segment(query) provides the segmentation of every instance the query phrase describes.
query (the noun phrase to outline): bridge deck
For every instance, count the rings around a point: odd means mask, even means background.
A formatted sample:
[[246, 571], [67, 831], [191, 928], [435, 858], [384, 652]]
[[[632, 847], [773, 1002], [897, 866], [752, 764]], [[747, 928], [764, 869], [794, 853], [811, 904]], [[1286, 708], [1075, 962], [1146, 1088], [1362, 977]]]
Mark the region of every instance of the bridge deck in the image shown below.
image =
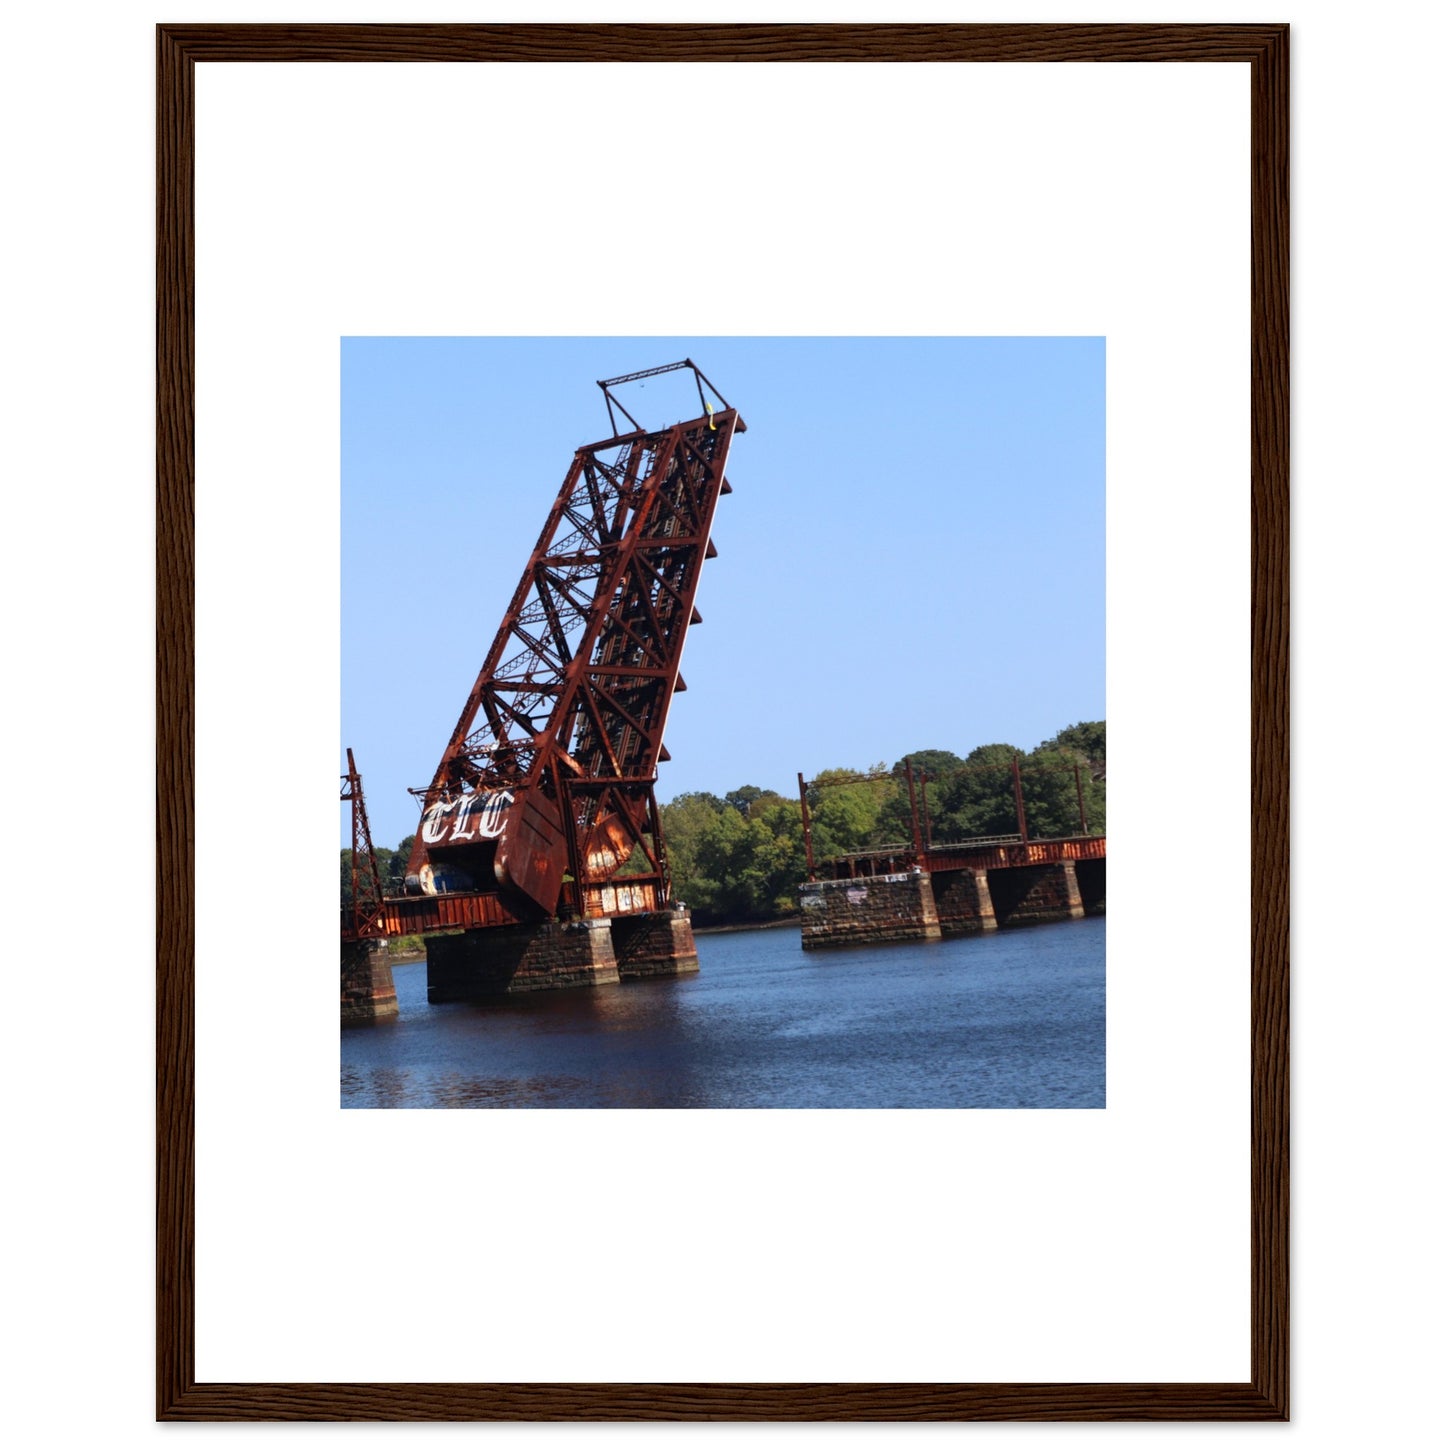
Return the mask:
[[[387, 897], [383, 902], [384, 931], [390, 936], [498, 927], [539, 921], [537, 910], [521, 903], [514, 909], [500, 893], [460, 892]], [[583, 889], [583, 916], [587, 918], [609, 918], [661, 911], [666, 905], [660, 886], [651, 880], [622, 879], [603, 884], [588, 883]]]
[[998, 869], [1106, 858], [1106, 837], [1102, 835], [1078, 835], [1069, 837], [1025, 841], [1016, 837], [979, 839], [928, 848], [920, 854], [907, 847], [869, 851], [827, 860], [824, 866], [835, 877], [870, 876], [897, 872], [916, 866], [930, 873], [969, 869]]

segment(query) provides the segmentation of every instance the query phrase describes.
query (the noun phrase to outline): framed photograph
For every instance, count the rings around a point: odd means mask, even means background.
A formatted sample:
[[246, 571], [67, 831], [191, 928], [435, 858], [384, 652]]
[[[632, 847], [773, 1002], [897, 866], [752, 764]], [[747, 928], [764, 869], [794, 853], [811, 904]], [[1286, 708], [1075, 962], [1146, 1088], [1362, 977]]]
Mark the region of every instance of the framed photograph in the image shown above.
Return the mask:
[[[158, 1418], [165, 1419], [1283, 1420], [1288, 1418], [1288, 135], [1287, 26], [158, 26]], [[778, 845], [808, 847], [802, 943], [878, 922], [917, 893], [924, 930], [1056, 905], [1076, 920], [1011, 936], [1098, 935], [1082, 1059], [1069, 1090], [973, 1089], [966, 1070], [903, 1023], [901, 967], [884, 996], [851, 996], [856, 1038], [891, 1041], [844, 1066], [836, 1029], [808, 1088], [773, 1088], [753, 1013], [727, 1045], [694, 978], [625, 985], [606, 997], [673, 1001], [625, 1027], [717, 1067], [602, 1081], [565, 1050], [552, 1078], [496, 1062], [517, 1039], [485, 1035], [467, 1067], [418, 1032], [350, 1031], [339, 1056], [332, 883], [337, 729], [408, 717], [437, 744], [416, 784], [423, 825], [397, 849], [385, 927], [344, 894], [355, 936], [434, 930], [412, 996], [477, 984], [442, 913], [507, 906], [487, 926], [568, 930], [626, 952], [658, 917], [682, 960], [657, 841], [676, 803], [650, 789], [673, 680], [704, 548], [733, 429], [728, 476], [758, 510], [717, 535], [740, 569], [709, 626], [734, 630], [716, 654], [694, 646], [710, 696], [670, 732], [678, 796], [727, 805]], [[1010, 741], [1038, 752], [952, 760], [1001, 771], [1002, 791], [929, 791], [907, 756], [868, 787], [911, 845], [895, 857], [878, 816], [828, 819], [829, 769], [988, 730], [1000, 699], [1101, 670], [1106, 631], [1114, 871], [1105, 984], [1100, 833], [1070, 715]], [[625, 476], [677, 484], [655, 591], [589, 604], [583, 563], [545, 528], [513, 604], [502, 603], [570, 463], [579, 489], [615, 485], [626, 504], [593, 540], [641, 557], [652, 541]], [[482, 698], [440, 747], [502, 616], [552, 673]], [[768, 917], [791, 857], [744, 895], [726, 866], [688, 881], [696, 920]], [[815, 968], [769, 1029], [795, 1040], [844, 972]], [[349, 798], [402, 792], [384, 746], [358, 743]], [[507, 809], [578, 820], [552, 852], [513, 846]], [[567, 726], [547, 726], [536, 697], [568, 699], [575, 640], [599, 663]], [[764, 739], [794, 749], [818, 721], [787, 807]], [[1022, 443], [986, 462], [979, 413], [1012, 414]], [[480, 450], [492, 453], [488, 489], [474, 498], [444, 478]], [[1044, 903], [1008, 880], [1025, 866], [1064, 879]], [[675, 422], [667, 387], [696, 375], [696, 418]], [[1034, 1049], [1058, 1021], [1021, 1015], [1014, 1033]], [[839, 857], [814, 858], [810, 801]], [[949, 469], [966, 454], [980, 483], [956, 489]], [[434, 401], [480, 420], [452, 435]]]

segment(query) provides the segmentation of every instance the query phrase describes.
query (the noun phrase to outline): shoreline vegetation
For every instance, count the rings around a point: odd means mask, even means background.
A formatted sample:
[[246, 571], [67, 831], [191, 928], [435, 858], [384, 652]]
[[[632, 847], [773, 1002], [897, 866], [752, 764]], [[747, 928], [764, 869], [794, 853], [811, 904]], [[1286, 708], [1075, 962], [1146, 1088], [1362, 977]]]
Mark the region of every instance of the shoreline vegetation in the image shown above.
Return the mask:
[[[659, 807], [675, 898], [688, 904], [696, 933], [798, 925], [797, 889], [807, 874], [800, 799], [747, 784], [720, 797], [708, 792], [683, 793]], [[1028, 752], [1007, 743], [984, 744], [963, 757], [943, 748], [908, 753], [919, 810], [934, 845], [1018, 832], [1012, 768], [1017, 762], [1028, 829], [1034, 838], [1068, 836], [1081, 832], [1081, 810], [1090, 833], [1105, 833], [1105, 722], [1076, 722]], [[807, 785], [814, 859], [878, 849], [911, 849], [912, 816], [904, 759], [866, 769], [826, 768]], [[408, 836], [394, 849], [374, 848], [385, 893], [400, 893], [412, 840]], [[394, 959], [424, 953], [422, 938], [415, 935], [391, 940]], [[351, 849], [341, 849], [341, 905], [349, 908]]]

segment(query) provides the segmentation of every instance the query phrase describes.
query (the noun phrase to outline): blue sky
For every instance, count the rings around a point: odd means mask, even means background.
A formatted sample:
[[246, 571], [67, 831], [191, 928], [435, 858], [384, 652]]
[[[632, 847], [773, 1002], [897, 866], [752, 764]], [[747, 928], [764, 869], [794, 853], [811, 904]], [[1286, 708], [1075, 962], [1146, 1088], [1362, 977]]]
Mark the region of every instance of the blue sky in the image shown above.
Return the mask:
[[[1104, 338], [374, 338], [342, 340], [342, 678], [340, 767], [350, 745], [363, 775], [374, 842], [391, 847], [416, 827], [417, 806], [405, 789], [428, 783], [577, 447], [612, 433], [596, 380], [691, 357], [749, 425], [734, 445], [712, 535], [720, 555], [705, 565], [697, 600], [705, 624], [690, 629], [681, 668], [689, 689], [672, 700], [657, 796], [754, 784], [791, 794], [798, 772], [893, 762], [910, 751], [1006, 741], [1029, 748], [1077, 720], [1104, 718]], [[697, 393], [686, 371], [619, 389], [618, 396], [643, 425], [658, 426], [698, 414]], [[342, 808], [342, 846], [349, 846], [349, 810]]]

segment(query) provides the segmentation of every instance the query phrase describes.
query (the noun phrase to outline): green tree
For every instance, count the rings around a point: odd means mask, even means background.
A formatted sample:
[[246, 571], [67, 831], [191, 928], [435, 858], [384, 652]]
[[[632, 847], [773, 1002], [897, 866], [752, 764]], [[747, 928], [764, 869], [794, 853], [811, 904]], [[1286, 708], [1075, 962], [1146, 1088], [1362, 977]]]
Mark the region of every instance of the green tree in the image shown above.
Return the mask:
[[[874, 826], [872, 840], [869, 846], [874, 848], [900, 844], [911, 850], [913, 834], [913, 815], [906, 782], [896, 782], [891, 790], [882, 800]], [[915, 798], [917, 794], [917, 783], [915, 779]], [[920, 814], [920, 841], [922, 827]]]
[[[1099, 752], [1094, 759], [1078, 745], [1044, 743], [1031, 754], [1023, 773], [1026, 804], [1031, 836], [1066, 836], [1082, 832], [1086, 822], [1089, 833], [1098, 834], [1106, 831], [1106, 797], [1104, 759], [1104, 723], [1079, 724], [1058, 735], [1074, 734]], [[1080, 794], [1084, 817], [1080, 819]]]
[[711, 881], [699, 872], [697, 857], [702, 838], [715, 826], [726, 805], [716, 795], [705, 792], [683, 793], [659, 809], [666, 844], [674, 897], [687, 903], [702, 922], [713, 908], [715, 889]]
[[[932, 805], [937, 799], [936, 780], [961, 766], [963, 760], [950, 750], [927, 749], [914, 752], [896, 762], [890, 771], [894, 782], [893, 788], [882, 804], [876, 830], [878, 846], [901, 843], [911, 849], [914, 833], [914, 811], [916, 807], [919, 841], [925, 841], [923, 781], [925, 775], [934, 781], [929, 786], [929, 815], [931, 821]], [[913, 796], [910, 800], [905, 761], [911, 764], [913, 775]]]
[[849, 769], [828, 769], [817, 775], [808, 788], [809, 809], [812, 823], [814, 855], [818, 859], [838, 854], [864, 851], [878, 844], [899, 840], [880, 836], [880, 821], [885, 804], [896, 794], [897, 784], [880, 762], [869, 774]]
[[1078, 752], [1102, 773], [1105, 762], [1105, 746], [1106, 724], [1103, 720], [1095, 722], [1080, 722], [1063, 729], [1052, 738], [1040, 744], [1039, 750], [1052, 748]]
[[[1096, 777], [1086, 756], [1075, 749], [1044, 744], [1028, 755], [1011, 745], [999, 743], [975, 748], [964, 761], [964, 769], [943, 780], [936, 790], [930, 784], [930, 811], [935, 842], [959, 842], [970, 838], [1017, 834], [1018, 824], [1011, 763], [1017, 759], [1027, 832], [1031, 838], [1071, 836], [1080, 833], [1079, 794], [1083, 794], [1084, 811], [1091, 834], [1105, 831], [1105, 795], [1102, 771]], [[1077, 785], [1074, 776], [1075, 763], [1081, 768]]]
[[408, 835], [401, 840], [391, 855], [388, 866], [383, 871], [383, 885], [385, 893], [389, 895], [401, 893], [404, 888], [406, 867], [414, 841], [414, 835]]
[[795, 890], [805, 873], [799, 805], [762, 789], [737, 789], [747, 810], [711, 794], [683, 794], [661, 808], [669, 850], [674, 896], [689, 905], [698, 924], [757, 922], [771, 920], [796, 908]]
[[806, 852], [803, 839], [801, 811], [799, 802], [780, 798], [776, 803], [763, 806], [757, 820], [772, 834], [773, 840], [767, 855], [769, 867], [767, 886], [771, 896], [771, 911], [774, 917], [794, 912], [797, 908], [797, 888], [806, 878]]
[[893, 776], [901, 780], [905, 777], [905, 761], [911, 764], [915, 779], [926, 773], [935, 779], [964, 765], [964, 760], [950, 750], [925, 749], [911, 752], [894, 764], [891, 770]]
[[[1071, 836], [1083, 832], [1079, 809], [1079, 794], [1083, 793], [1084, 809], [1091, 833], [1104, 831], [1103, 785], [1094, 781], [1089, 774], [1087, 762], [1078, 753], [1041, 746], [1021, 762], [1020, 780], [1030, 838]], [[1080, 766], [1077, 784], [1074, 772], [1076, 763]]]
[[659, 809], [673, 877], [690, 875], [693, 870], [698, 840], [713, 824], [725, 805], [715, 794], [704, 792], [682, 793]]
[[757, 861], [758, 850], [772, 840], [762, 823], [752, 824], [735, 808], [725, 807], [698, 841], [697, 870], [712, 886], [705, 903], [706, 916], [703, 921], [726, 920], [744, 921], [761, 915], [766, 896], [762, 883], [762, 870]]
[[751, 785], [745, 785], [726, 794], [723, 800], [725, 804], [738, 810], [745, 818], [752, 816], [755, 809], [781, 800], [780, 794]]
[[961, 769], [941, 777], [936, 792], [930, 784], [930, 812], [933, 822], [932, 834], [935, 842], [951, 843], [971, 838], [1017, 834], [1018, 828], [1013, 788], [1011, 763], [1026, 756], [1020, 749], [1006, 743], [992, 743], [973, 749], [963, 761]]

